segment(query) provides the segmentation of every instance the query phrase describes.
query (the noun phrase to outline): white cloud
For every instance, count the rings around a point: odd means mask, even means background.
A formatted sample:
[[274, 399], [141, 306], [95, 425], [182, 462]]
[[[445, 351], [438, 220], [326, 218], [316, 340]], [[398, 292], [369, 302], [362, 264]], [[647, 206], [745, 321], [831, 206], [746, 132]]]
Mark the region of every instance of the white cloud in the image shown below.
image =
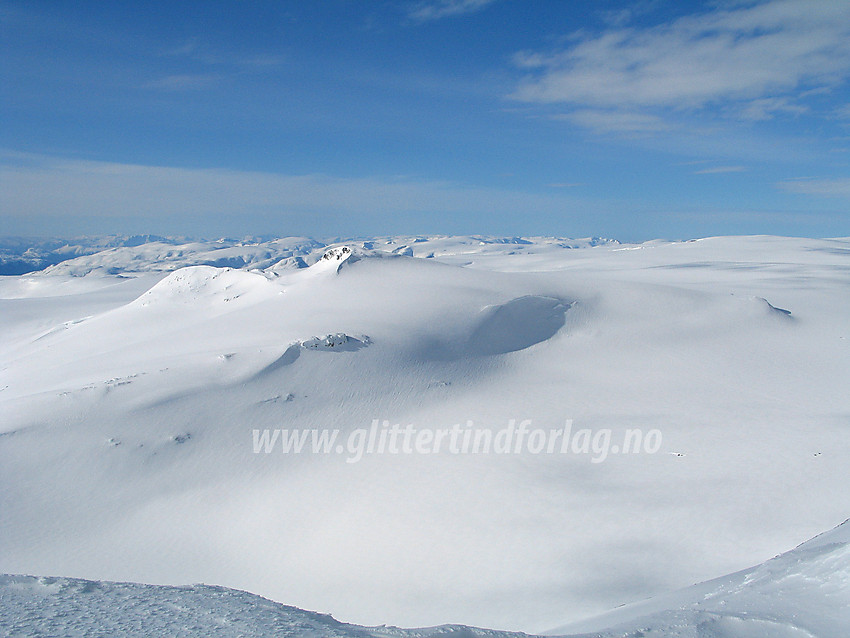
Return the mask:
[[493, 0], [430, 0], [432, 1], [418, 3], [412, 7], [409, 12], [409, 17], [421, 22], [476, 12], [495, 1]]
[[515, 64], [529, 73], [511, 96], [517, 100], [534, 103], [563, 103], [585, 108], [626, 109], [697, 109], [731, 101], [741, 103], [745, 118], [768, 118], [771, 112], [803, 108], [793, 103], [794, 93], [817, 87], [833, 87], [845, 81], [850, 73], [850, 3], [831, 0], [775, 0], [756, 4], [735, 5], [685, 17], [650, 28], [613, 28], [595, 35], [575, 34], [568, 49], [551, 53], [525, 52], [516, 56]]

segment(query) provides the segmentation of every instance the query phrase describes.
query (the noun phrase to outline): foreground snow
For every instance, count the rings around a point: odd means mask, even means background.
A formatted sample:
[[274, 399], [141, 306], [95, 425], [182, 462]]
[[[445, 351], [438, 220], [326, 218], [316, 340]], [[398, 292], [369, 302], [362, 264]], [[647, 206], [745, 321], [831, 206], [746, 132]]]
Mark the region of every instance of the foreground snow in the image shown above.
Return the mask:
[[752, 638], [766, 636], [776, 638], [808, 636], [829, 637], [845, 636], [850, 630], [850, 522], [845, 521], [842, 525], [760, 565], [646, 601], [625, 606], [595, 618], [556, 629], [551, 634], [587, 632], [602, 636], [686, 637], [697, 636]]
[[[330, 616], [283, 605], [243, 591], [205, 585], [175, 587], [92, 581], [79, 579], [0, 575], [0, 627], [10, 636], [81, 636], [85, 635], [162, 636], [290, 636], [324, 638], [424, 638], [442, 636], [507, 638], [525, 635], [456, 625], [407, 630], [393, 627], [364, 627], [339, 622]], [[715, 638], [796, 637], [836, 637], [844, 635], [850, 627], [850, 522], [845, 524], [761, 565], [641, 603], [629, 605], [592, 620], [549, 632], [560, 635], [585, 630], [600, 638], [620, 636], [711, 636]]]
[[[45, 272], [0, 279], [0, 571], [167, 584], [212, 581], [363, 624], [427, 625], [448, 621], [537, 632], [759, 563], [844, 520], [850, 510], [847, 380], [850, 368], [850, 241], [751, 237], [625, 245], [591, 240], [451, 238], [367, 239], [330, 247], [298, 238], [253, 245], [144, 243], [65, 261]], [[545, 429], [608, 431], [616, 444], [628, 429], [661, 431], [663, 441], [655, 454], [478, 454], [373, 454], [348, 464], [346, 454], [254, 453], [253, 430], [336, 428], [345, 437], [376, 419], [424, 429], [467, 423], [496, 432], [512, 419]]]

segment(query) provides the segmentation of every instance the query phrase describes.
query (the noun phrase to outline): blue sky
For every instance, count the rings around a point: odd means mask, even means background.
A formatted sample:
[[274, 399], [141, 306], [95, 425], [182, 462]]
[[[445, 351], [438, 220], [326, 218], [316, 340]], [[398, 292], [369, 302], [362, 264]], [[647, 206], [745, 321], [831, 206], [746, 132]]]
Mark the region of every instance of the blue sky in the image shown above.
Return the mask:
[[408, 233], [599, 236], [633, 240], [761, 233], [809, 236], [850, 235], [850, 2], [799, 0], [686, 2], [670, 1], [455, 0], [272, 2], [54, 2], [6, 0], [0, 6], [0, 234], [158, 233], [203, 236], [266, 234], [327, 236]]

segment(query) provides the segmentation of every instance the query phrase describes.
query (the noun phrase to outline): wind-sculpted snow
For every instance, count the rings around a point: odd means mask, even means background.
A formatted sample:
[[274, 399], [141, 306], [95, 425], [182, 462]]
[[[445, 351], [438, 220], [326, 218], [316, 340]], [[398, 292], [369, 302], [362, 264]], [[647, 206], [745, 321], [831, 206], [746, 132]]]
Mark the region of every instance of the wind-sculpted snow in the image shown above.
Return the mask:
[[775, 307], [767, 300], [761, 297], [754, 296], [750, 298], [751, 302], [758, 308], [758, 312], [780, 318], [790, 319], [792, 314], [790, 310]]
[[[547, 238], [407, 237], [144, 243], [112, 249], [44, 272], [0, 280], [0, 571], [156, 583], [218, 583], [362, 624], [431, 625], [447, 621], [538, 632], [754, 565], [845, 519], [850, 508], [847, 374], [850, 369], [850, 240], [738, 237], [632, 245]], [[563, 432], [569, 421], [573, 445], [538, 453], [502, 446], [500, 453], [406, 452], [365, 452], [353, 463], [350, 444], [377, 422], [379, 428], [505, 432], [511, 427]], [[253, 432], [338, 432], [337, 446], [320, 453], [254, 449]], [[623, 453], [626, 434], [659, 432], [658, 447]], [[240, 268], [198, 264], [215, 256], [245, 258]]]
[[355, 352], [369, 345], [371, 341], [368, 336], [353, 337], [342, 333], [336, 333], [323, 336], [318, 336], [296, 342], [288, 346], [283, 354], [259, 372], [257, 376], [267, 375], [296, 362], [304, 350], [324, 352]]
[[514, 299], [506, 303], [488, 307], [482, 310], [482, 317], [475, 328], [466, 345], [466, 352], [475, 355], [502, 354], [522, 350], [551, 338], [565, 324], [565, 313], [568, 306], [556, 298], [529, 295]]

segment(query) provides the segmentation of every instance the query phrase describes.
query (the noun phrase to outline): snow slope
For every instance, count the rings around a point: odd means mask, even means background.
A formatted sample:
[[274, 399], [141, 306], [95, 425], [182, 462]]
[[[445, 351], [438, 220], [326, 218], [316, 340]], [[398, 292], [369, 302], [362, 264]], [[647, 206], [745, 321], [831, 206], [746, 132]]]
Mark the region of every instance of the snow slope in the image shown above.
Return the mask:
[[599, 636], [732, 636], [741, 638], [767, 636], [776, 638], [806, 636], [839, 637], [850, 631], [850, 522], [846, 521], [838, 527], [822, 534], [760, 565], [643, 602], [627, 605], [595, 618], [556, 629], [549, 633], [558, 635], [576, 632], [591, 632]]
[[[206, 585], [174, 587], [91, 581], [77, 579], [0, 575], [0, 627], [10, 636], [60, 635], [65, 636], [89, 635], [94, 630], [101, 634], [132, 636], [166, 635], [175, 636], [285, 636], [403, 638], [426, 638], [440, 636], [509, 638], [524, 635], [453, 625], [407, 630], [390, 627], [365, 627], [341, 623], [329, 616], [287, 606], [241, 591]], [[640, 603], [627, 605], [589, 621], [552, 631], [555, 636], [586, 630], [599, 638], [622, 636], [710, 636], [718, 638], [778, 637], [839, 637], [850, 627], [850, 523], [846, 523], [758, 566]]]
[[[219, 583], [362, 624], [432, 625], [447, 621], [537, 632], [756, 564], [848, 517], [850, 330], [850, 241], [744, 237], [627, 245], [547, 239], [387, 238], [348, 244], [358, 259], [322, 259], [326, 246], [298, 255], [308, 267], [269, 267], [155, 269], [156, 255], [123, 272], [111, 253], [52, 272], [0, 279], [0, 571], [162, 584]], [[252, 432], [261, 429], [336, 428], [345, 437], [375, 420], [443, 429], [468, 422], [496, 432], [513, 419], [546, 429], [608, 429], [615, 444], [628, 429], [659, 430], [664, 439], [656, 454], [477, 454], [373, 454], [348, 464], [348, 454], [254, 454]]]

